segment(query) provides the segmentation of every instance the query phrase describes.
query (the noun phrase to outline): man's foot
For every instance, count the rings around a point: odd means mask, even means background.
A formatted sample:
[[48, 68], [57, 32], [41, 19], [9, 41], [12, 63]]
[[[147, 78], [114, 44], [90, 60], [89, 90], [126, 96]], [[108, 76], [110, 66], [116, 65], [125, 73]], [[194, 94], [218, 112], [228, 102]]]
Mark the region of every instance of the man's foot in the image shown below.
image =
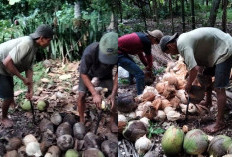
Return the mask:
[[112, 122], [111, 125], [111, 132], [113, 133], [117, 133], [118, 131], [118, 125], [117, 127], [116, 123]]
[[5, 128], [9, 128], [13, 126], [13, 121], [7, 118], [5, 118], [1, 120], [1, 122]]
[[204, 128], [203, 130], [208, 133], [214, 133], [219, 131], [225, 128], [226, 127], [224, 123], [219, 124], [215, 123], [212, 124]]

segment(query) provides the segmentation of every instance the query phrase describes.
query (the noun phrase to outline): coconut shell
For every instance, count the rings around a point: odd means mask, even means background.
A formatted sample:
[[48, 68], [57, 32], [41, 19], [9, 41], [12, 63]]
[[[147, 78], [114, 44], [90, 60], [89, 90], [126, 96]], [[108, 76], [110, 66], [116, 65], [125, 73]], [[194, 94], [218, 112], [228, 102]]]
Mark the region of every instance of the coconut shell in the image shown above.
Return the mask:
[[222, 156], [226, 154], [229, 147], [232, 143], [232, 139], [230, 137], [223, 135], [220, 135], [216, 136], [211, 140], [207, 151], [208, 151], [209, 154], [215, 156]]
[[147, 133], [147, 129], [143, 122], [142, 122], [138, 120], [139, 121], [131, 121], [129, 122], [127, 127], [125, 128], [123, 132], [123, 136], [130, 141], [134, 141], [133, 142], [137, 140], [139, 138], [143, 136]]
[[65, 123], [61, 123], [58, 127], [56, 131], [56, 136], [59, 137], [63, 135], [67, 135], [65, 134], [72, 135], [73, 134], [73, 130], [71, 126], [68, 122], [63, 122]]
[[101, 149], [104, 154], [109, 157], [116, 157], [118, 156], [117, 152], [118, 154], [118, 146], [117, 142], [112, 141], [108, 140], [104, 141], [101, 145]]
[[47, 148], [51, 146], [56, 143], [56, 135], [52, 132], [49, 130], [48, 130], [42, 134], [42, 141], [45, 148]]
[[83, 123], [75, 123], [73, 127], [73, 131], [74, 137], [78, 139], [78, 140], [82, 140], [84, 137], [86, 133], [86, 131], [85, 127]]
[[72, 127], [77, 121], [77, 117], [73, 114], [66, 114], [63, 119], [63, 123], [66, 122], [68, 122]]
[[167, 73], [163, 76], [163, 80], [168, 82], [168, 85], [175, 85], [173, 86], [178, 87], [178, 80], [175, 75], [176, 74]]
[[118, 106], [118, 111], [125, 113], [128, 113], [133, 111], [137, 108], [137, 104], [134, 102], [134, 98], [133, 95], [129, 94], [124, 94], [126, 95], [119, 95], [118, 98], [118, 102], [117, 100]]
[[62, 118], [60, 114], [58, 112], [54, 112], [56, 113], [53, 113], [50, 119], [53, 124], [57, 126], [58, 125], [62, 122]]
[[53, 157], [59, 157], [61, 153], [61, 152], [58, 146], [53, 146], [49, 147], [49, 148], [47, 152], [51, 154], [52, 156]]
[[93, 148], [88, 148], [90, 149], [85, 150], [82, 155], [82, 157], [104, 157], [104, 155], [99, 149]]
[[158, 110], [162, 108], [162, 99], [160, 98], [155, 99], [152, 103], [152, 106], [156, 109], [154, 110]]
[[85, 141], [84, 145], [86, 149], [91, 148], [99, 148], [101, 141], [99, 137], [93, 133], [91, 132], [89, 132], [85, 135], [84, 140]]

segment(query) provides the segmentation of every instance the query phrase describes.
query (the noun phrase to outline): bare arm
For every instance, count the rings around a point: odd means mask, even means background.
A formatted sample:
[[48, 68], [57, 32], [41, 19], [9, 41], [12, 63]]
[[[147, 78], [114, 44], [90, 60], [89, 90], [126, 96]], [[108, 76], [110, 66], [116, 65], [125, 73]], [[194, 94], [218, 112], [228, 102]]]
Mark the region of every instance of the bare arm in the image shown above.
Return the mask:
[[196, 66], [189, 71], [189, 75], [187, 84], [185, 88], [186, 91], [189, 92], [193, 82], [195, 79], [197, 75], [199, 68], [199, 66]]
[[29, 99], [31, 99], [33, 95], [33, 70], [30, 69], [25, 72], [26, 74], [26, 76], [29, 82], [27, 86], [28, 86], [28, 91], [26, 97]]

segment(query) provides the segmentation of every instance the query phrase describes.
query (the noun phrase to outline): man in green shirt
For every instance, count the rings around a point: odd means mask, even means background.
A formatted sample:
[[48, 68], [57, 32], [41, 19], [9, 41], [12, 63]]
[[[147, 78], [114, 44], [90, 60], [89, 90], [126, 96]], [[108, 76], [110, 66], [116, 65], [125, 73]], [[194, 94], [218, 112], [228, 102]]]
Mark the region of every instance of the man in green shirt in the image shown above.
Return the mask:
[[[33, 69], [32, 71], [33, 61], [34, 57], [39, 47], [43, 47], [44, 48], [48, 46], [50, 42], [53, 37], [53, 31], [51, 27], [47, 25], [40, 25], [36, 30], [36, 31], [28, 36], [21, 37], [14, 39], [8, 41], [0, 44], [0, 96], [3, 100], [2, 107], [2, 116], [1, 123], [6, 127], [10, 127], [13, 125], [13, 121], [10, 120], [7, 115], [10, 104], [14, 104], [14, 92], [13, 87], [14, 89], [13, 77], [14, 75], [18, 77], [28, 88], [26, 95], [26, 99], [31, 99], [33, 95]], [[25, 71], [26, 77], [23, 77], [20, 73]]]
[[191, 88], [192, 84], [195, 79], [200, 68], [204, 68], [203, 74], [208, 75], [215, 76], [214, 89], [217, 94], [217, 101], [218, 111], [217, 118], [215, 123], [206, 127], [205, 131], [213, 133], [219, 131], [225, 127], [224, 118], [224, 113], [226, 102], [226, 96], [225, 89], [229, 84], [229, 80], [232, 63], [232, 37], [228, 34], [227, 34], [216, 28], [207, 27], [203, 28], [199, 28], [189, 32], [181, 34], [178, 38], [177, 33], [172, 36], [165, 36], [161, 39], [160, 44], [161, 48], [164, 53], [175, 55], [176, 54], [180, 54], [184, 59], [189, 71], [189, 75], [187, 84], [185, 88], [188, 93]]

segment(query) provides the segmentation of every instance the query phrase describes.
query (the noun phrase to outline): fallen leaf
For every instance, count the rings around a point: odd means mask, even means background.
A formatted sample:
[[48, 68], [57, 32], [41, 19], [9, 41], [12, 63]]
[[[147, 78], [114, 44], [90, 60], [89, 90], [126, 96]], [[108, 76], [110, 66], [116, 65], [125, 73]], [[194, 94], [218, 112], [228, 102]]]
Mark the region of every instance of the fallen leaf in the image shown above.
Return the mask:
[[61, 80], [65, 80], [71, 78], [71, 74], [65, 74], [63, 75], [62, 75], [58, 78]]
[[40, 80], [44, 83], [49, 83], [50, 82], [49, 79], [45, 78], [43, 78]]
[[18, 96], [24, 92], [26, 90], [19, 90], [14, 92], [14, 96]]

